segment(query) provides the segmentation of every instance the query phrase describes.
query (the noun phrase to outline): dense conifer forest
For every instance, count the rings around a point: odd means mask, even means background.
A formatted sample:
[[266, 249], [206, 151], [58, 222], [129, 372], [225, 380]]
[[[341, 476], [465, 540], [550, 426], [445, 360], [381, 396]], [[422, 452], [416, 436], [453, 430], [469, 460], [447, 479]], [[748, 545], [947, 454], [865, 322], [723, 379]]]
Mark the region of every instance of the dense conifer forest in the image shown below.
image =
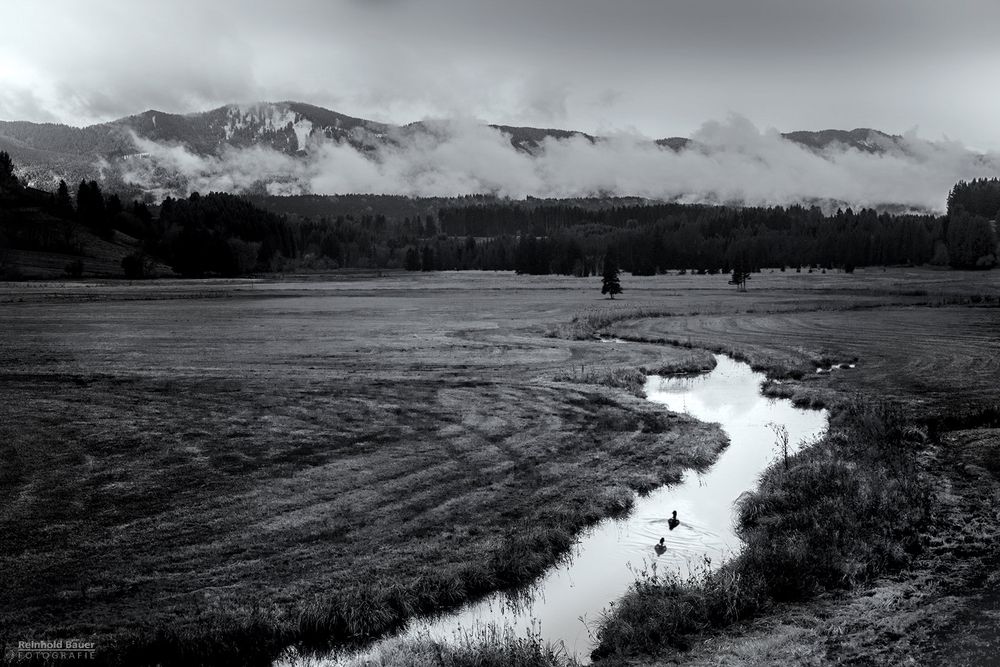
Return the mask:
[[[826, 216], [818, 207], [739, 207], [637, 202], [633, 200], [510, 201], [487, 197], [424, 201], [424, 207], [400, 199], [353, 195], [308, 200], [314, 215], [280, 214], [267, 210], [276, 200], [264, 197], [252, 200], [224, 193], [192, 194], [186, 199], [166, 198], [158, 207], [137, 201], [124, 204], [117, 194], [103, 193], [97, 181], [81, 181], [74, 192], [63, 182], [55, 194], [32, 189], [20, 182], [8, 154], [0, 153], [0, 247], [82, 255], [80, 235], [85, 231], [107, 240], [123, 234], [138, 248], [122, 261], [122, 272], [133, 278], [149, 276], [155, 259], [182, 276], [234, 276], [258, 273], [348, 268], [420, 270], [511, 270], [525, 274], [600, 275], [605, 255], [612, 251], [621, 270], [638, 276], [677, 271], [705, 273], [813, 268], [852, 270], [866, 266], [933, 264], [961, 269], [985, 269], [996, 265], [1000, 179], [984, 179], [958, 183], [949, 195], [947, 216], [905, 215], [846, 209]], [[437, 205], [436, 211], [421, 214], [428, 204]]]

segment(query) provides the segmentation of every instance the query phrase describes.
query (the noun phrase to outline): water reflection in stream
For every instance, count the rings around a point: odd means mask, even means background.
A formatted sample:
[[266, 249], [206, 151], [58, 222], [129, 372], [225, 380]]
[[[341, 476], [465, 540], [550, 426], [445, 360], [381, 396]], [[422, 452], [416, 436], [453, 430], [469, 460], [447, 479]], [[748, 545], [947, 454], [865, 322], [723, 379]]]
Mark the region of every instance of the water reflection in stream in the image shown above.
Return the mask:
[[[580, 537], [572, 558], [553, 568], [516, 603], [500, 593], [440, 618], [415, 620], [404, 633], [404, 637], [425, 635], [446, 640], [490, 623], [522, 634], [530, 630], [553, 644], [564, 644], [566, 652], [588, 663], [599, 614], [624, 593], [635, 578], [635, 573], [655, 562], [658, 569], [672, 568], [686, 574], [709, 557], [715, 565], [732, 555], [741, 545], [733, 530], [733, 502], [744, 492], [755, 487], [759, 475], [778, 455], [773, 424], [785, 426], [793, 448], [820, 435], [826, 427], [826, 412], [795, 409], [789, 401], [764, 398], [758, 391], [764, 375], [753, 372], [747, 365], [719, 355], [714, 371], [694, 377], [672, 378], [649, 377], [645, 389], [647, 398], [675, 412], [687, 413], [702, 421], [719, 423], [730, 437], [730, 445], [703, 475], [688, 470], [679, 484], [663, 487], [638, 500], [632, 513], [623, 519], [604, 521]], [[672, 531], [667, 523], [672, 511], [676, 510], [681, 523]], [[659, 555], [654, 547], [662, 536], [667, 549]]]

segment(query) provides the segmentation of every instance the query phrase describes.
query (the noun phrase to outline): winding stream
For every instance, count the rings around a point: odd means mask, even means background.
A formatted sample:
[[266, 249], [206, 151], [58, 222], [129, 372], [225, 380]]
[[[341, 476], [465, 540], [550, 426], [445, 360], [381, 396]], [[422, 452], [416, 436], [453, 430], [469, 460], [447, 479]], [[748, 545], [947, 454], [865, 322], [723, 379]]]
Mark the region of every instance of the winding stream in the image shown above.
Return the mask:
[[[566, 652], [584, 663], [588, 662], [601, 612], [624, 593], [639, 572], [655, 563], [659, 571], [669, 568], [686, 575], [700, 565], [707, 555], [715, 566], [738, 550], [741, 545], [733, 530], [733, 503], [743, 492], [755, 488], [759, 474], [779, 455], [773, 424], [786, 427], [792, 449], [819, 436], [826, 428], [827, 412], [796, 409], [785, 399], [768, 399], [758, 392], [764, 376], [751, 370], [748, 365], [720, 355], [715, 370], [695, 377], [648, 378], [645, 390], [647, 398], [675, 412], [687, 413], [702, 421], [720, 423], [731, 441], [712, 467], [702, 475], [688, 470], [679, 484], [662, 487], [636, 501], [634, 510], [623, 519], [603, 521], [580, 537], [571, 558], [553, 568], [517, 600], [498, 593], [442, 617], [414, 620], [402, 636], [430, 636], [448, 641], [460, 633], [473, 633], [489, 624], [519, 633], [532, 632], [551, 643], [564, 645]], [[676, 510], [681, 523], [672, 531], [667, 522], [672, 510]], [[653, 545], [665, 537], [666, 550], [658, 555]], [[336, 656], [319, 664], [339, 664]], [[364, 654], [378, 654], [378, 643]]]

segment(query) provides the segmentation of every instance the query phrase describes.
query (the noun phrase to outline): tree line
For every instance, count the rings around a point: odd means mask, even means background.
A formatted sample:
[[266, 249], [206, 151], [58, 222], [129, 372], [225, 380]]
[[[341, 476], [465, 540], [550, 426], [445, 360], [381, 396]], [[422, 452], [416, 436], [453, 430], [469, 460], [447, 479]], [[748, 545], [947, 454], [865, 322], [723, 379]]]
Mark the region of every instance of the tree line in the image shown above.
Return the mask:
[[[140, 241], [139, 249], [122, 267], [132, 278], [144, 276], [155, 257], [183, 276], [234, 276], [254, 273], [347, 268], [437, 270], [511, 270], [524, 274], [600, 275], [610, 250], [619, 269], [639, 276], [671, 271], [744, 274], [768, 267], [819, 267], [849, 271], [864, 266], [938, 264], [961, 269], [992, 268], [997, 259], [996, 211], [984, 213], [1000, 201], [1000, 179], [982, 179], [957, 184], [949, 196], [946, 216], [905, 215], [846, 209], [826, 216], [818, 207], [737, 207], [619, 202], [597, 206], [575, 201], [506, 201], [487, 198], [467, 198], [429, 214], [417, 213], [418, 208], [397, 207], [390, 216], [378, 211], [314, 216], [279, 214], [266, 209], [268, 198], [253, 199], [220, 193], [165, 199], [157, 208], [136, 200], [125, 205], [116, 193], [106, 194], [95, 180], [80, 182], [73, 194], [64, 181], [53, 194], [34, 192], [34, 198], [52, 217], [78, 224], [109, 240], [118, 231]], [[0, 203], [24, 189], [6, 152], [0, 154]]]
[[950, 191], [947, 202], [949, 216], [962, 211], [974, 216], [979, 216], [993, 220], [1000, 219], [1000, 178], [981, 178], [970, 181], [960, 181]]
[[858, 266], [939, 264], [963, 268], [985, 268], [996, 263], [996, 226], [961, 211], [952, 216], [897, 215], [866, 209], [856, 212], [848, 208], [826, 216], [818, 207], [729, 207], [671, 204], [614, 207], [600, 210], [555, 206], [521, 210], [514, 204], [442, 209], [440, 227], [446, 235], [466, 234], [490, 237], [500, 231], [514, 236], [512, 269], [529, 274], [561, 273], [596, 275], [605, 249], [616, 248], [621, 268], [636, 275], [650, 275], [664, 271], [729, 272], [733, 270], [757, 271], [765, 267], [836, 267], [851, 271]]

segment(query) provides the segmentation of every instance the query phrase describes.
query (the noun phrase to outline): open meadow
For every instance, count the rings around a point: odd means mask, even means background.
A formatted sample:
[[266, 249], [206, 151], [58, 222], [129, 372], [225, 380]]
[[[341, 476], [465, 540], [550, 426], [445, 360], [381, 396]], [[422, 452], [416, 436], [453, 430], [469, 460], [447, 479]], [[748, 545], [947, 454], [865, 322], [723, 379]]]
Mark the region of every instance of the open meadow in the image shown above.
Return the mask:
[[[601, 518], [628, 510], [633, 494], [676, 479], [684, 468], [707, 466], [726, 442], [718, 428], [658, 409], [638, 396], [642, 375], [710, 368], [710, 350], [733, 352], [782, 381], [778, 391], [825, 403], [850, 394], [893, 399], [941, 445], [923, 459], [946, 505], [931, 566], [959, 574], [922, 593], [948, 599], [950, 614], [975, 614], [971, 559], [999, 563], [987, 519], [999, 509], [997, 440], [1000, 274], [901, 269], [841, 273], [763, 272], [739, 293], [720, 275], [623, 278], [624, 295], [612, 302], [599, 296], [599, 278], [532, 277], [476, 272], [329, 276], [321, 280], [93, 282], [0, 284], [0, 572], [0, 639], [69, 635], [96, 638], [102, 659], [127, 665], [146, 661], [266, 663], [287, 645], [358, 641], [392, 630], [409, 616], [453, 606], [487, 591], [524, 584], [568, 552], [577, 532]], [[831, 640], [816, 623], [765, 652], [752, 633], [774, 630], [744, 627], [755, 652], [785, 660], [808, 644], [811, 657]], [[752, 651], [735, 639], [725, 646], [738, 663]], [[856, 362], [856, 368], [816, 373], [833, 362]], [[829, 619], [858, 601], [836, 598]], [[596, 335], [613, 335], [640, 342], [610, 345]], [[975, 649], [956, 644], [954, 656]]]
[[2, 513], [2, 622], [8, 637], [65, 633], [94, 637], [130, 662], [189, 648], [203, 657], [217, 650], [238, 662], [265, 660], [293, 640], [358, 639], [390, 629], [406, 616], [461, 602], [471, 595], [527, 581], [568, 550], [575, 531], [601, 517], [627, 509], [633, 490], [648, 489], [674, 478], [686, 467], [707, 464], [725, 441], [716, 428], [657, 411], [627, 391], [554, 378], [595, 377], [621, 367], [702, 367], [711, 359], [706, 353], [655, 346], [622, 346], [545, 337], [546, 326], [600, 302], [598, 292], [580, 281], [524, 280], [502, 275], [424, 275], [325, 282], [113, 284], [11, 287], [5, 294], [0, 442], [3, 448]]

